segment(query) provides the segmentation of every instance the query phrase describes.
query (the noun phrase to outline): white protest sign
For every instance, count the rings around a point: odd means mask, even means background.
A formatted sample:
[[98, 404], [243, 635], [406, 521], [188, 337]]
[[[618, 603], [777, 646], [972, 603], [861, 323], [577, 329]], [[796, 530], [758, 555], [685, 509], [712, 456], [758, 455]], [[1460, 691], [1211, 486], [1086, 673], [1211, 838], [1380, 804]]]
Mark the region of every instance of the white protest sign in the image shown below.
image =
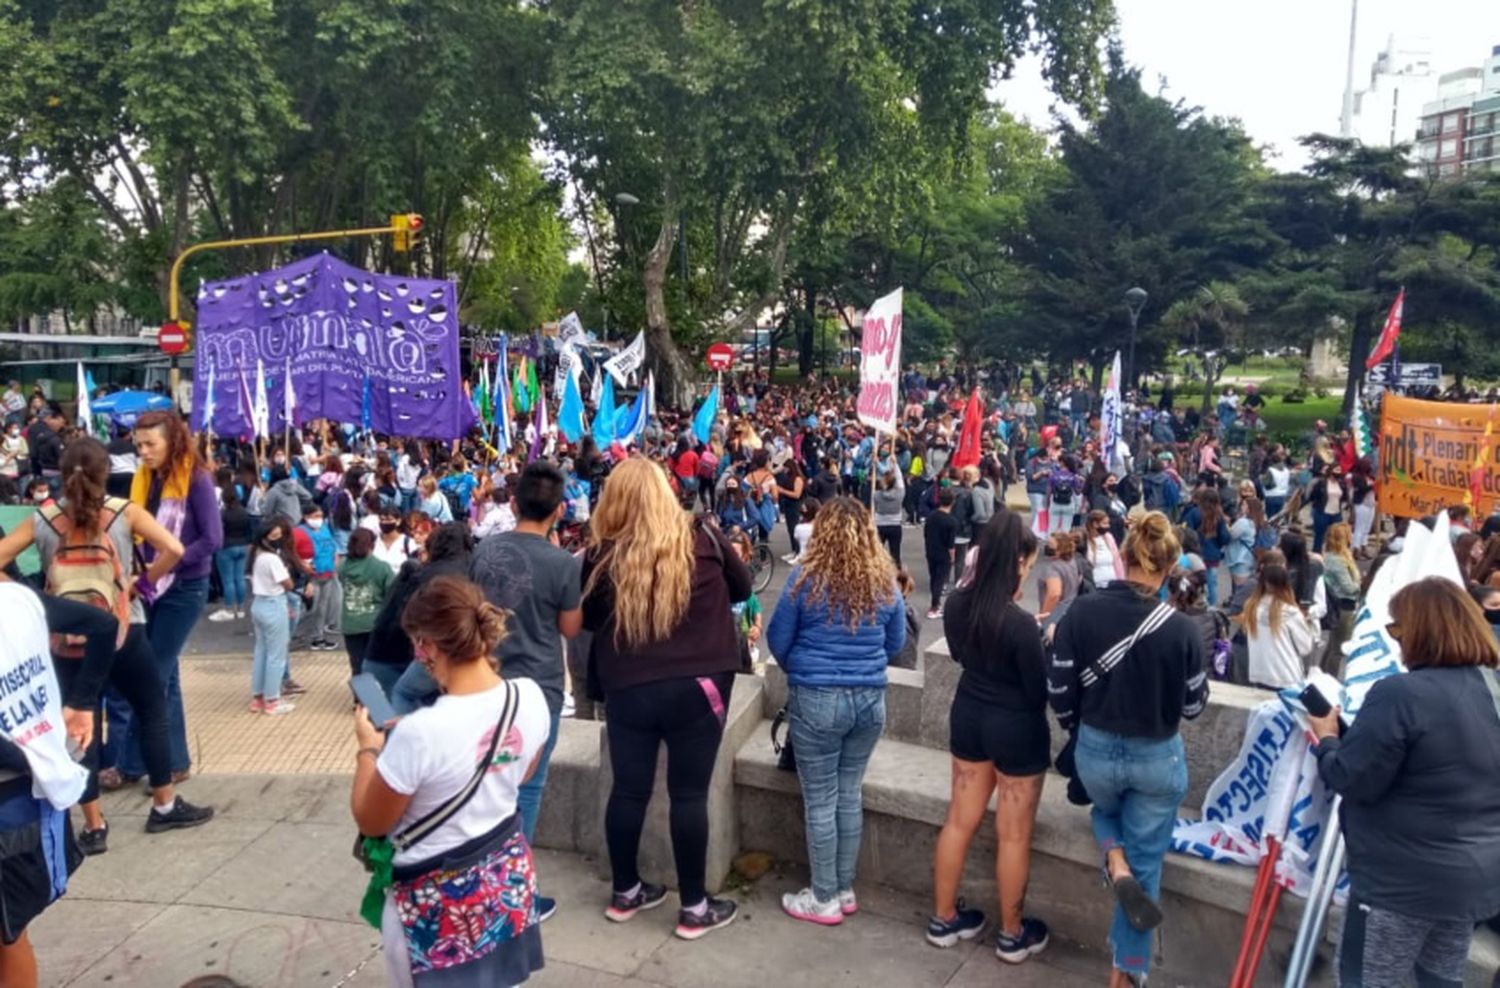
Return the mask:
[[585, 339], [585, 330], [576, 312], [571, 312], [559, 322], [559, 342], [565, 346], [583, 343]]
[[15, 583], [0, 583], [0, 612], [7, 614], [6, 633], [0, 640], [0, 733], [22, 752], [32, 775], [34, 797], [46, 799], [55, 809], [64, 810], [76, 803], [82, 795], [88, 778], [87, 770], [69, 756], [61, 707], [61, 693], [51, 660], [47, 622], [38, 596]]
[[873, 303], [865, 313], [861, 343], [860, 388], [856, 406], [858, 418], [864, 424], [887, 434], [894, 433], [899, 411], [899, 378], [901, 367], [902, 307], [903, 290], [899, 288]]
[[646, 354], [646, 345], [644, 331], [640, 331], [631, 343], [604, 363], [604, 367], [621, 387], [628, 386], [630, 379], [644, 363]]
[[572, 345], [564, 344], [560, 350], [553, 385], [553, 394], [556, 399], [561, 399], [568, 376], [572, 376], [576, 380], [582, 372], [582, 361], [576, 349]]

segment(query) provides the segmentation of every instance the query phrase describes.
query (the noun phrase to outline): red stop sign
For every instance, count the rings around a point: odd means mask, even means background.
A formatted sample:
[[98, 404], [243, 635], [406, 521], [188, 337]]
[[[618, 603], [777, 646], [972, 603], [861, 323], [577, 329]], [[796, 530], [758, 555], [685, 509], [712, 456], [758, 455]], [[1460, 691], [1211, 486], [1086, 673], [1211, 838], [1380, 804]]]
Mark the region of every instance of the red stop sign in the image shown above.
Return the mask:
[[158, 338], [158, 344], [161, 351], [170, 356], [175, 356], [184, 352], [187, 348], [187, 335], [181, 323], [164, 323], [160, 328]]
[[732, 345], [722, 342], [714, 344], [708, 348], [706, 356], [709, 367], [717, 371], [723, 371], [731, 368], [734, 360], [734, 351]]

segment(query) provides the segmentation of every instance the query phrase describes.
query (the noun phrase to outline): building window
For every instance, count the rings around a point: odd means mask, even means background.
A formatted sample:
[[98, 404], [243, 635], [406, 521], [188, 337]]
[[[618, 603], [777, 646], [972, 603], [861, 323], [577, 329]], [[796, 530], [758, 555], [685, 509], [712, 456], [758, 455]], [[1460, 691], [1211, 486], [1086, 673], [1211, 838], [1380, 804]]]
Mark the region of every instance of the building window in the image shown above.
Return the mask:
[[1441, 159], [1446, 159], [1454, 157], [1459, 153], [1458, 141], [1454, 139], [1445, 139], [1440, 142], [1438, 156]]
[[1442, 119], [1442, 133], [1446, 134], [1458, 132], [1459, 127], [1459, 114], [1446, 114]]

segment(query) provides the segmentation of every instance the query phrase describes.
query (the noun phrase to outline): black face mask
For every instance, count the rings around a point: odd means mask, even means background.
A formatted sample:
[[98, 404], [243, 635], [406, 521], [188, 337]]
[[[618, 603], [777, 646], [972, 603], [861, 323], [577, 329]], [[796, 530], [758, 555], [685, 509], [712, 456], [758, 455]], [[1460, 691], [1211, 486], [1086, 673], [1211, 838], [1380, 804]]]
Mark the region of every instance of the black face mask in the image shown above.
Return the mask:
[[382, 532], [387, 533], [396, 531], [399, 526], [399, 522], [387, 522], [383, 521], [378, 524]]
[[1484, 608], [1484, 613], [1486, 618], [1491, 625], [1500, 625], [1500, 608]]

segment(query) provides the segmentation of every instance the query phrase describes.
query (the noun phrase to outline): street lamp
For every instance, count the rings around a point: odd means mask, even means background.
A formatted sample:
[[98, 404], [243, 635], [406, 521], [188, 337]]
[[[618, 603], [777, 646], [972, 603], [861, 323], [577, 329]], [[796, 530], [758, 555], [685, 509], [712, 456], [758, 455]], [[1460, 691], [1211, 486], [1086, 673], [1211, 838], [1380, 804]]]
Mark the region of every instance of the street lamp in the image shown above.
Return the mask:
[[1130, 318], [1130, 325], [1131, 331], [1125, 380], [1130, 386], [1134, 386], [1135, 357], [1138, 322], [1139, 315], [1148, 298], [1148, 293], [1143, 289], [1137, 286], [1129, 289], [1125, 294], [1124, 298]]

